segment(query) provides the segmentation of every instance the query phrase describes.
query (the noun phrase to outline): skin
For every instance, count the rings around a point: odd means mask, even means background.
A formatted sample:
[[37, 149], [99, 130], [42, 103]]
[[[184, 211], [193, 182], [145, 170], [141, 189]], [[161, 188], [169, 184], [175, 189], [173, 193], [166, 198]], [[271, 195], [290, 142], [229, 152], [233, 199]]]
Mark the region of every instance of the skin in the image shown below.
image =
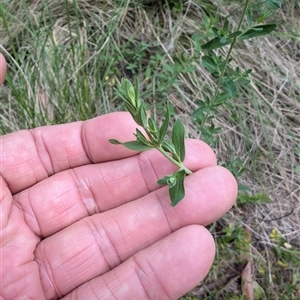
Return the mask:
[[6, 63], [4, 58], [2, 54], [0, 52], [0, 85], [4, 84], [3, 83], [6, 71]]
[[[0, 270], [1, 288], [0, 299], [122, 299], [177, 299], [195, 286], [206, 276], [213, 262], [215, 251], [214, 239], [204, 227], [222, 216], [234, 203], [237, 193], [237, 184], [230, 172], [216, 164], [216, 159], [212, 149], [199, 140], [186, 140], [186, 166], [195, 172], [186, 179], [186, 198], [175, 207], [171, 207], [167, 187], [158, 187], [156, 180], [173, 171], [175, 167], [156, 151], [137, 153], [120, 146], [111, 145], [107, 139], [114, 138], [124, 141], [132, 139], [135, 125], [128, 113], [123, 112], [104, 115], [88, 121], [54, 126], [47, 126], [0, 136], [0, 201], [1, 266]], [[0, 84], [4, 80], [6, 65], [4, 58], [0, 54]]]

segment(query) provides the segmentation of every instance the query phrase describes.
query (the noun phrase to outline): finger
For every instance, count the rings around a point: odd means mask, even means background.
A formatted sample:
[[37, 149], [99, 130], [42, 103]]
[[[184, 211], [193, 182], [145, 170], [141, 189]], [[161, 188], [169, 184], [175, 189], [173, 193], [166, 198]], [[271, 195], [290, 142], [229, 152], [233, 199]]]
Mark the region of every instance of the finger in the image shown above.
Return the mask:
[[42, 127], [31, 130], [25, 130], [10, 134], [0, 137], [0, 144], [1, 154], [0, 156], [1, 174], [13, 193], [20, 191], [33, 185], [49, 176], [64, 170], [92, 163], [100, 162], [124, 158], [137, 153], [129, 150], [124, 147], [118, 147], [109, 143], [109, 138], [114, 138], [122, 140], [130, 140], [134, 139], [133, 132], [135, 131], [136, 125], [128, 113], [121, 112], [104, 115], [94, 119], [83, 122], [77, 122], [69, 124]]
[[83, 283], [109, 271], [123, 262], [131, 256], [184, 226], [195, 224], [205, 225], [216, 220], [228, 210], [234, 202], [237, 192], [236, 182], [230, 173], [222, 167], [215, 166], [202, 169], [186, 178], [186, 198], [175, 207], [171, 208], [167, 188], [162, 188], [138, 200], [133, 201], [115, 209], [83, 219], [59, 232], [43, 240], [38, 246], [36, 252], [36, 257], [40, 267], [40, 272], [44, 288], [51, 295], [65, 295]]
[[6, 72], [6, 68], [7, 68], [6, 62], [4, 57], [0, 52], [0, 87], [3, 84]]
[[124, 300], [139, 299], [151, 299], [155, 300], [160, 299], [177, 299], [197, 285], [207, 274], [212, 264], [215, 251], [214, 243], [211, 236], [205, 228], [198, 226], [188, 226], [177, 231], [149, 247], [139, 252], [122, 264], [111, 271], [84, 284], [62, 299], [64, 300], [73, 299], [120, 299]]
[[[89, 165], [58, 173], [19, 193], [13, 197], [22, 209], [27, 223], [33, 231], [40, 236], [46, 237], [56, 232], [85, 217], [96, 213], [103, 212], [133, 200], [141, 197], [158, 188], [157, 180], [174, 171], [176, 167], [157, 151], [155, 150], [141, 153], [135, 156], [121, 160], [114, 161], [98, 164]], [[185, 163], [187, 167], [194, 171], [216, 164], [216, 158], [211, 148], [201, 141], [193, 140], [186, 140], [186, 151], [187, 153]]]

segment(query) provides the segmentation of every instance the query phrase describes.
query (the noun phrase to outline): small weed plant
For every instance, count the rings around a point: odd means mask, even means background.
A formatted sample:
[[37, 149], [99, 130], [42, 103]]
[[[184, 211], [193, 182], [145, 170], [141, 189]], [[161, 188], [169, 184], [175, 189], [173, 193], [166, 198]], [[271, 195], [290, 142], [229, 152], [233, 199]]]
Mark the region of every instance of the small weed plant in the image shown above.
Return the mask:
[[[192, 117], [197, 124], [202, 137], [211, 146], [216, 145], [216, 135], [221, 130], [213, 124], [219, 107], [223, 105], [230, 106], [230, 101], [236, 97], [239, 90], [249, 83], [249, 74], [253, 71], [249, 69], [244, 71], [237, 67], [230, 66], [233, 60], [232, 51], [236, 43], [262, 36], [269, 34], [276, 28], [276, 24], [264, 22], [281, 6], [281, 2], [276, 0], [261, 1], [259, 5], [254, 1], [246, 0], [242, 9], [240, 20], [236, 28], [231, 28], [228, 17], [220, 27], [207, 25], [208, 36], [211, 36], [210, 40], [202, 44], [195, 36], [195, 42], [199, 44], [199, 48], [202, 64], [210, 73], [215, 82], [215, 89], [210, 91], [210, 96], [204, 99], [199, 99], [198, 106], [193, 112]], [[185, 150], [184, 140], [185, 132], [184, 126], [180, 119], [176, 119], [171, 131], [172, 135], [170, 140], [166, 138], [170, 119], [170, 112], [168, 103], [162, 124], [158, 126], [153, 118], [147, 116], [145, 104], [140, 97], [139, 81], [135, 80], [135, 86], [127, 79], [123, 78], [120, 85], [116, 91], [123, 101], [127, 109], [136, 123], [142, 128], [144, 132], [137, 128], [135, 134], [136, 140], [123, 142], [113, 139], [109, 141], [114, 144], [120, 144], [132, 150], [141, 151], [156, 149], [169, 160], [177, 166], [178, 170], [158, 180], [159, 185], [168, 185], [171, 202], [173, 206], [183, 199], [185, 195], [184, 184], [184, 178], [192, 172], [184, 166]], [[182, 56], [181, 63], [175, 62], [172, 67], [168, 66], [169, 71], [173, 74], [171, 82], [175, 81], [174, 74], [179, 75], [180, 71], [187, 72], [194, 70], [188, 63], [194, 59]], [[225, 57], [214, 51], [226, 46], [230, 46]]]

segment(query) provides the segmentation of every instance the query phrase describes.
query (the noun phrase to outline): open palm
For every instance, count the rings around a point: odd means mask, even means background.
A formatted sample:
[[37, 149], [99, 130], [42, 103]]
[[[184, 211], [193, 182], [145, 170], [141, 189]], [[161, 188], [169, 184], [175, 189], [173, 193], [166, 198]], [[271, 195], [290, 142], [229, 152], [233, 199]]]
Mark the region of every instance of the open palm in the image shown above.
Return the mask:
[[[230, 208], [236, 196], [236, 182], [228, 171], [216, 165], [215, 157], [211, 149], [201, 141], [186, 140], [187, 154], [185, 164], [195, 172], [186, 179], [186, 197], [180, 204], [171, 208], [167, 187], [160, 188], [156, 183], [157, 179], [173, 171], [175, 167], [156, 151], [149, 151], [138, 154], [122, 147], [111, 145], [108, 141], [109, 137], [128, 141], [135, 130], [135, 125], [128, 113], [113, 113], [84, 122], [38, 128], [28, 131], [21, 131], [0, 137], [0, 189], [1, 239], [0, 296], [4, 299], [177, 299], [202, 280], [211, 266], [214, 256], [214, 245], [212, 237], [203, 226], [217, 219]], [[0, 54], [0, 84], [4, 76], [4, 61]]]

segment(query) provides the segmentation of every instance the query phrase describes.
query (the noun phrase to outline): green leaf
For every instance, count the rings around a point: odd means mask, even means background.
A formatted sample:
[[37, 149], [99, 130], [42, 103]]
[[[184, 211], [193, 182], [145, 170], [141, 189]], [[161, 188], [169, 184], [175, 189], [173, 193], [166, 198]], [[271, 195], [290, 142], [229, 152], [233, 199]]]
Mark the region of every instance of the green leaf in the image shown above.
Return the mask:
[[109, 141], [111, 144], [118, 145], [122, 145], [122, 142], [119, 141], [115, 139], [109, 139]]
[[238, 189], [239, 193], [241, 191], [252, 191], [250, 187], [246, 185], [240, 184], [238, 184]]
[[218, 28], [214, 27], [212, 27], [212, 29], [213, 33], [217, 36], [219, 36], [221, 32]]
[[164, 141], [163, 140], [162, 145], [163, 150], [168, 152], [172, 154], [176, 154], [176, 150], [174, 144], [168, 141]]
[[296, 174], [300, 174], [300, 165], [298, 166], [294, 169], [294, 171]]
[[184, 170], [180, 170], [174, 174], [176, 177], [176, 184], [171, 187], [169, 187], [169, 193], [172, 204], [172, 206], [174, 206], [185, 197], [184, 181], [186, 174]]
[[275, 0], [267, 0], [267, 3], [270, 8], [276, 10], [281, 8], [281, 1]]
[[149, 137], [150, 139], [155, 141], [155, 143], [158, 143], [160, 135], [159, 137], [159, 131], [155, 122], [152, 118], [148, 118], [148, 131]]
[[224, 43], [220, 40], [223, 38], [219, 37], [216, 37], [200, 47], [204, 50], [211, 50], [223, 47], [231, 43], [232, 39], [227, 39], [225, 43]]
[[157, 183], [160, 185], [168, 185], [169, 187], [169, 194], [172, 204], [172, 206], [174, 206], [180, 201], [184, 198], [185, 194], [184, 184], [184, 180], [186, 176], [186, 172], [183, 170], [179, 170], [172, 174], [166, 176], [158, 180]]
[[137, 128], [136, 129], [136, 133], [135, 135], [137, 139], [137, 141], [147, 146], [151, 146], [149, 142], [142, 132]]
[[129, 111], [132, 116], [134, 116], [136, 112], [136, 108], [132, 105], [130, 101], [127, 100], [127, 96], [119, 86], [119, 89], [115, 89], [115, 91], [119, 97], [123, 100], [127, 110]]
[[131, 114], [135, 122], [139, 125], [145, 128], [146, 126], [147, 128], [147, 115], [146, 110], [144, 104], [141, 104], [138, 108], [136, 112], [134, 113], [133, 113], [130, 111], [129, 111]]
[[243, 74], [243, 76], [248, 76], [252, 71], [252, 69], [247, 69]]
[[137, 104], [138, 108], [141, 104], [140, 97], [140, 86], [139, 81], [137, 76], [135, 79], [135, 97]]
[[257, 25], [247, 30], [237, 38], [242, 41], [245, 40], [250, 39], [254, 37], [263, 36], [268, 34], [272, 32], [276, 28], [276, 24], [266, 24], [262, 25]]
[[157, 184], [162, 185], [167, 185], [168, 183], [168, 181], [171, 176], [172, 175], [168, 175], [164, 177], [158, 180], [157, 179]]
[[[122, 78], [121, 83], [115, 90], [115, 91], [119, 97], [123, 100], [126, 107], [132, 116], [134, 118], [137, 112], [137, 108], [135, 98], [134, 101], [132, 101], [128, 93], [128, 88], [130, 91], [130, 85], [133, 89], [133, 87], [129, 80]], [[134, 91], [133, 92], [135, 95]]]
[[229, 23], [228, 19], [226, 19], [223, 26], [223, 32], [226, 33], [228, 32], [229, 24]]
[[137, 141], [133, 141], [125, 142], [123, 143], [119, 141], [114, 139], [110, 139], [109, 142], [116, 145], [122, 145], [131, 150], [138, 151], [144, 151], [148, 150], [153, 149], [153, 147], [148, 145], [145, 145], [144, 143]]
[[242, 31], [236, 31], [228, 35], [229, 36], [227, 37], [231, 39], [238, 36], [242, 34]]
[[[137, 113], [137, 109], [128, 101], [123, 98], [124, 102], [126, 108], [133, 118], [135, 118]], [[119, 96], [121, 95], [117, 90], [117, 92]]]
[[149, 119], [148, 117], [148, 128], [149, 128], [151, 132], [156, 132], [154, 133], [158, 132], [158, 129], [156, 124], [154, 120], [150, 117]]
[[256, 19], [255, 23], [258, 24], [262, 23], [272, 15], [273, 15], [274, 12], [270, 10], [268, 10], [264, 12]]
[[240, 193], [238, 194], [237, 203], [242, 204], [260, 204], [272, 202], [269, 196], [267, 194], [263, 193], [259, 193], [251, 195], [252, 194], [247, 193], [243, 192], [245, 193]]
[[241, 78], [238, 78], [238, 81], [239, 85], [243, 85], [244, 86], [248, 85], [251, 81], [250, 80], [243, 77], [239, 77]]
[[230, 93], [228, 91], [224, 91], [226, 92], [218, 93], [216, 97], [214, 105], [215, 104], [217, 106], [221, 105], [226, 103], [228, 99], [232, 98], [231, 97]]
[[182, 163], [185, 157], [185, 146], [184, 142], [185, 138], [185, 129], [180, 119], [177, 119], [174, 124], [172, 131], [172, 143], [174, 144], [176, 152]]
[[212, 73], [214, 73], [218, 71], [218, 67], [213, 58], [209, 56], [203, 56], [202, 59], [202, 64], [206, 69]]
[[173, 174], [169, 175], [167, 175], [164, 177], [158, 180], [157, 183], [160, 185], [168, 185], [169, 187], [170, 188], [175, 186], [177, 182], [177, 179], [175, 175]]
[[129, 149], [136, 151], [144, 151], [148, 150], [153, 149], [153, 147], [148, 145], [146, 145], [138, 141], [131, 141], [123, 143], [124, 146]]
[[250, 9], [247, 9], [246, 11], [246, 15], [247, 21], [249, 26], [252, 26], [252, 14]]
[[135, 89], [132, 84], [128, 79], [122, 78], [121, 83], [115, 90], [119, 97], [121, 97], [124, 101], [124, 103], [127, 109], [130, 113], [136, 122], [137, 119], [139, 122], [138, 124], [142, 126], [142, 119], [139, 110], [141, 106], [141, 102], [139, 98], [139, 83], [137, 77], [135, 81], [136, 87]]
[[164, 118], [164, 120], [159, 130], [159, 139], [158, 143], [161, 144], [166, 134], [168, 128], [170, 117], [170, 115], [169, 106], [167, 102], [167, 108]]
[[254, 299], [267, 299], [267, 296], [264, 288], [260, 285], [259, 284], [257, 281], [253, 281], [253, 287]]
[[120, 88], [116, 88], [115, 91], [119, 97], [123, 99], [125, 101], [127, 101], [126, 95], [125, 94], [121, 88], [119, 87]]
[[121, 83], [121, 87], [124, 93], [127, 97], [127, 101], [130, 101], [133, 106], [136, 107], [137, 107], [136, 98], [135, 90], [132, 84], [128, 79], [122, 78]]
[[230, 96], [230, 97], [234, 97], [236, 93], [237, 89], [235, 84], [233, 80], [229, 77], [224, 77], [222, 80], [222, 84], [223, 86], [228, 92]]

